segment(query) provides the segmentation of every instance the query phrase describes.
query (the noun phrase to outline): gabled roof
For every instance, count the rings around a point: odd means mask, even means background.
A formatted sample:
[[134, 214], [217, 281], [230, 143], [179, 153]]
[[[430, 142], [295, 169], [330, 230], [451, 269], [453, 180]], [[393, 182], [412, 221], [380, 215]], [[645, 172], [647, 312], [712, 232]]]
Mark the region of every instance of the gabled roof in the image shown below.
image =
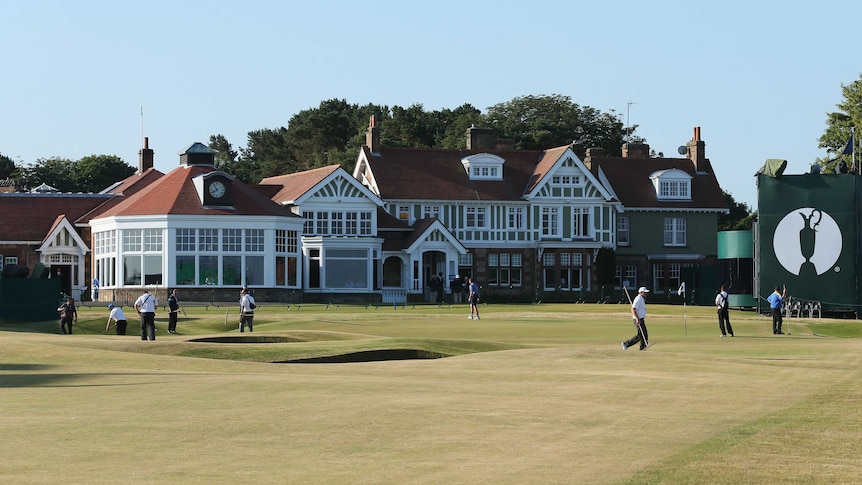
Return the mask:
[[439, 231], [444, 237], [446, 241], [462, 254], [467, 254], [467, 249], [437, 218], [431, 218], [429, 219], [420, 219], [415, 222], [413, 226], [413, 231], [404, 241], [404, 249], [408, 252], [413, 252], [433, 231]]
[[179, 166], [178, 167], [115, 205], [99, 214], [98, 218], [117, 216], [166, 215], [180, 214], [187, 215], [270, 215], [298, 217], [287, 209], [273, 202], [254, 188], [238, 180], [232, 181], [232, 207], [203, 207], [192, 180], [196, 176], [214, 171], [214, 167], [206, 165]]
[[75, 244], [82, 254], [89, 252], [89, 248], [88, 246], [75, 229], [70, 221], [63, 215], [59, 215], [56, 219], [50, 230], [46, 234], [40, 246], [36, 251], [49, 252], [52, 250], [52, 244], [57, 236], [63, 231], [67, 231], [72, 239], [74, 239]]
[[[700, 170], [696, 171], [693, 161], [687, 158], [632, 158], [599, 156], [586, 158], [585, 163], [593, 174], [597, 175], [600, 180], [605, 179], [611, 184], [612, 190], [626, 209], [683, 209], [728, 210], [725, 199], [709, 160], [700, 161]], [[652, 173], [669, 169], [676, 169], [691, 175], [691, 200], [658, 200], [654, 187], [649, 178]]]
[[534, 176], [530, 179], [530, 184], [525, 188], [524, 193], [528, 193], [533, 191], [550, 171], [563, 154], [570, 148], [567, 146], [563, 146], [552, 149], [546, 150], [539, 161], [534, 172]]
[[[317, 195], [319, 191], [327, 197], [351, 199], [366, 198], [377, 205], [382, 206], [383, 202], [380, 198], [357, 180], [339, 165], [331, 165], [326, 167], [305, 172], [272, 177], [262, 180], [261, 184], [276, 184], [282, 187], [273, 198], [276, 202], [287, 205], [301, 205], [309, 199]], [[331, 183], [340, 177], [345, 183]]]
[[11, 241], [40, 243], [58, 222], [58, 214], [62, 214], [70, 221], [74, 221], [111, 198], [111, 194], [27, 193], [0, 193], [0, 242]]
[[[380, 196], [384, 200], [521, 200], [526, 188], [530, 182], [545, 152], [537, 150], [481, 150], [381, 147], [379, 154], [372, 154], [368, 147], [364, 146], [360, 155], [360, 163], [367, 163]], [[505, 159], [503, 180], [471, 180], [461, 162], [463, 158], [481, 153], [490, 153]]]
[[341, 166], [337, 165], [330, 165], [323, 167], [301, 172], [265, 178], [261, 180], [260, 185], [280, 187], [271, 198], [277, 202], [287, 204], [295, 201], [310, 190], [316, 185], [337, 170]]

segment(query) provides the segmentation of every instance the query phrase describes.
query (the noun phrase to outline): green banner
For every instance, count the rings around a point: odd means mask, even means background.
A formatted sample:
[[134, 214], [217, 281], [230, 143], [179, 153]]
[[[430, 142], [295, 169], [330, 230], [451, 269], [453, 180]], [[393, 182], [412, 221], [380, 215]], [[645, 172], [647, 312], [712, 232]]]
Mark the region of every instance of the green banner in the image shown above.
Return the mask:
[[758, 176], [758, 237], [757, 246], [759, 297], [766, 298], [776, 286], [787, 287], [788, 295], [796, 299], [821, 302], [825, 307], [854, 309], [858, 303], [856, 280], [857, 231], [859, 214], [857, 196], [860, 177], [846, 174], [833, 174], [821, 175], [808, 174], [775, 177]]

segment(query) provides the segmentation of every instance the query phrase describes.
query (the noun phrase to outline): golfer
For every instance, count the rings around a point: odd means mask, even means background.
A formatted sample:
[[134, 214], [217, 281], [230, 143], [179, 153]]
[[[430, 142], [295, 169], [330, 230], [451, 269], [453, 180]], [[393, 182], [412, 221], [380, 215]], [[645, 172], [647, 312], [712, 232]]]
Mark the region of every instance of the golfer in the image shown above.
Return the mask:
[[116, 322], [116, 335], [126, 335], [127, 322], [126, 317], [124, 313], [121, 308], [116, 306], [113, 304], [109, 304], [108, 308], [110, 312], [106, 327], [106, 331], [110, 330], [112, 320]]
[[648, 345], [648, 332], [645, 324], [646, 308], [645, 299], [650, 290], [644, 287], [638, 288], [638, 296], [633, 300], [631, 308], [632, 316], [635, 321], [637, 329], [637, 334], [628, 340], [621, 343], [622, 348], [624, 350], [639, 343], [639, 350], [645, 350]]

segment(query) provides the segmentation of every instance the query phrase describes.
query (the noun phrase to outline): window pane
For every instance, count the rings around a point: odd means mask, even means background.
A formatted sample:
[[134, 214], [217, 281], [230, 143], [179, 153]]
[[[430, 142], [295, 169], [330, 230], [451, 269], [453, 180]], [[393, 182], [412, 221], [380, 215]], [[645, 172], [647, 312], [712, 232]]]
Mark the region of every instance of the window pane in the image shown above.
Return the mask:
[[246, 256], [246, 270], [245, 277], [246, 284], [260, 286], [264, 284], [264, 256], [260, 255], [255, 255], [253, 256]]
[[242, 266], [241, 268], [242, 261], [242, 257], [237, 255], [238, 256], [224, 256], [222, 260], [223, 264], [223, 272], [222, 285], [228, 285], [238, 286], [243, 283], [241, 282]]
[[222, 233], [222, 250], [228, 252], [238, 252], [242, 251], [242, 229], [224, 229]]
[[366, 260], [325, 259], [325, 269], [326, 285], [331, 288], [367, 288], [367, 270], [368, 264]]
[[124, 285], [131, 286], [137, 286], [141, 285], [142, 268], [141, 267], [141, 257], [137, 254], [132, 256], [126, 256], [123, 258], [124, 268]]
[[245, 251], [249, 252], [262, 252], [264, 249], [264, 231], [261, 229], [245, 229], [245, 237], [246, 241], [245, 246]]
[[176, 285], [195, 285], [195, 256], [188, 255], [176, 256]]
[[199, 256], [200, 272], [200, 283], [206, 285], [214, 285], [218, 284], [218, 256]]
[[161, 285], [163, 281], [162, 272], [162, 255], [148, 255], [144, 257], [144, 268], [145, 278], [144, 285]]

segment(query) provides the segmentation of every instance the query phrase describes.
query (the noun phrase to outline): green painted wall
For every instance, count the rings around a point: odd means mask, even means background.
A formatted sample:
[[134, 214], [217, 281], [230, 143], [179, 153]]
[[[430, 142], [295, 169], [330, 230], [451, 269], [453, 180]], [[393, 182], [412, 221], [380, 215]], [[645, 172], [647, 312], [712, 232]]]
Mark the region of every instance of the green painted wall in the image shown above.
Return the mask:
[[[657, 212], [627, 212], [630, 222], [630, 246], [620, 246], [616, 252], [623, 255], [630, 254], [634, 255], [653, 254], [672, 254], [676, 253], [685, 254], [697, 253], [709, 256], [717, 254], [717, 243], [716, 239], [717, 215], [712, 213], [679, 213]], [[687, 244], [683, 246], [664, 246], [664, 221], [665, 217], [685, 217], [687, 226], [686, 230]]]

